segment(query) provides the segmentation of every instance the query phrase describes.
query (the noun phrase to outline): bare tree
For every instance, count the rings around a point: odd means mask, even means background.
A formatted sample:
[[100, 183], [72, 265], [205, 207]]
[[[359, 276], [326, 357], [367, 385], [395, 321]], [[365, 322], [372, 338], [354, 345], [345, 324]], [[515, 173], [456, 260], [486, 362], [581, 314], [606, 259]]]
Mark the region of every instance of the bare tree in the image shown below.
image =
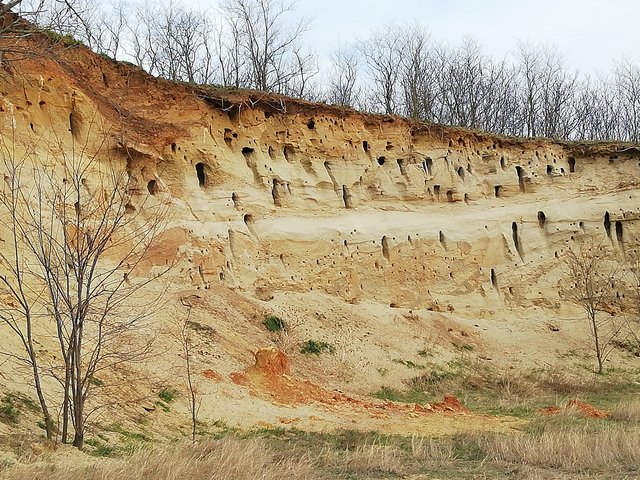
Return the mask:
[[416, 120], [433, 120], [434, 114], [436, 70], [432, 68], [434, 56], [429, 47], [430, 35], [420, 26], [416, 24], [407, 29], [403, 37], [403, 55], [399, 56], [402, 66], [402, 72], [400, 78], [402, 89], [404, 115]]
[[385, 114], [397, 114], [399, 80], [401, 67], [399, 59], [402, 53], [402, 39], [394, 25], [389, 25], [384, 29], [376, 32], [366, 40], [358, 43], [358, 47], [366, 62], [370, 75], [370, 80], [372, 84], [372, 99], [375, 110], [381, 109]]
[[360, 90], [357, 85], [359, 66], [359, 61], [356, 50], [348, 47], [340, 47], [334, 51], [330, 55], [331, 66], [328, 78], [327, 93], [329, 103], [342, 106], [353, 107], [359, 103], [359, 98]]
[[226, 0], [222, 5], [222, 10], [227, 17], [232, 37], [231, 46], [227, 51], [238, 56], [245, 64], [247, 76], [247, 87], [284, 94], [294, 81], [305, 83], [304, 78], [310, 76], [312, 53], [304, 53], [299, 44], [301, 39], [307, 28], [307, 20], [301, 19], [288, 26], [286, 20], [295, 7], [295, 2], [285, 2], [278, 0]]
[[626, 61], [619, 64], [615, 70], [614, 74], [616, 91], [618, 95], [620, 103], [620, 119], [624, 133], [624, 139], [632, 142], [636, 142], [640, 141], [640, 65]]
[[593, 342], [593, 348], [597, 363], [597, 373], [602, 374], [604, 370], [604, 362], [612, 351], [614, 343], [622, 328], [622, 323], [616, 321], [615, 317], [611, 312], [617, 300], [616, 293], [616, 285], [620, 264], [612, 251], [604, 243], [597, 244], [592, 241], [588, 241], [580, 244], [577, 248], [568, 250], [564, 259], [565, 268], [563, 281], [560, 285], [560, 293], [566, 300], [583, 309], [589, 326]]
[[187, 298], [182, 298], [180, 302], [188, 308], [186, 318], [179, 326], [178, 332], [175, 336], [180, 343], [182, 351], [182, 357], [184, 361], [185, 382], [187, 387], [189, 404], [192, 442], [195, 442], [196, 438], [199, 406], [197, 379], [194, 370], [194, 350], [196, 347], [190, 320], [192, 307]]
[[[30, 343], [39, 335], [41, 344], [50, 335], [57, 339], [60, 352], [59, 361], [51, 360], [47, 371], [62, 386], [62, 440], [66, 441], [69, 421], [74, 429], [73, 445], [82, 449], [87, 418], [95, 410], [86, 405], [96, 384], [95, 377], [103, 370], [143, 358], [150, 348], [149, 342], [131, 341], [131, 333], [139, 328], [162, 292], [152, 294], [144, 289], [168, 268], [141, 276], [140, 271], [148, 256], [149, 249], [161, 228], [164, 209], [162, 205], [142, 209], [133, 207], [132, 188], [136, 179], [114, 160], [101, 158], [107, 135], [90, 155], [89, 140], [91, 136], [88, 132], [84, 144], [51, 141], [39, 152], [37, 146], [24, 147], [4, 144], [2, 149], [6, 179], [11, 188], [5, 188], [2, 198], [2, 215], [11, 221], [10, 237], [13, 249], [1, 257], [3, 295], [21, 307], [0, 317], [23, 342], [47, 426], [52, 422], [38, 380], [42, 374], [42, 365]], [[38, 329], [32, 324], [37, 311]], [[143, 295], [151, 295], [146, 303]]]

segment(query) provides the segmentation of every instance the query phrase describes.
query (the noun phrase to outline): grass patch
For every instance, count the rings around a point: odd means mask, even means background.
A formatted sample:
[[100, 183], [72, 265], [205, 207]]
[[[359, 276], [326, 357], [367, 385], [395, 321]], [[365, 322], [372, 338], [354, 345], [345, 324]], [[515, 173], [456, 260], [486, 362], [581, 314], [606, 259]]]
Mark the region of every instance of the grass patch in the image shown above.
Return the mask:
[[43, 30], [51, 40], [55, 43], [60, 43], [68, 47], [73, 47], [77, 46], [84, 45], [81, 41], [73, 37], [72, 35], [68, 34], [63, 35], [49, 29]]
[[175, 389], [169, 388], [164, 388], [159, 391], [158, 396], [160, 399], [166, 403], [170, 403], [177, 397], [177, 393], [178, 393]]
[[34, 413], [39, 411], [39, 408], [35, 402], [28, 397], [19, 393], [11, 392], [7, 392], [0, 399], [0, 422], [7, 424], [13, 424], [17, 423], [21, 414], [25, 410]]
[[273, 315], [269, 315], [263, 320], [263, 324], [268, 331], [273, 332], [278, 332], [286, 330], [286, 325], [284, 321], [279, 317]]
[[331, 354], [335, 353], [335, 347], [327, 342], [321, 341], [312, 340], [308, 340], [304, 342], [301, 348], [301, 353], [306, 354], [312, 354], [319, 355], [323, 353]]
[[98, 457], [109, 457], [113, 455], [116, 451], [115, 447], [110, 446], [103, 443], [97, 440], [93, 439], [88, 439], [84, 442], [94, 448], [91, 452], [91, 455]]
[[134, 432], [126, 430], [122, 425], [118, 423], [114, 423], [106, 429], [112, 432], [117, 433], [128, 439], [136, 441], [145, 442], [149, 442], [150, 438], [142, 433]]
[[393, 359], [392, 361], [399, 364], [403, 365], [409, 368], [416, 369], [423, 369], [427, 368], [427, 367], [423, 365], [417, 364], [409, 360], [397, 359]]
[[10, 424], [14, 424], [18, 422], [19, 414], [19, 409], [14, 396], [11, 394], [5, 394], [0, 400], [0, 421], [4, 423]]
[[187, 326], [194, 331], [202, 335], [214, 337], [215, 335], [215, 330], [213, 327], [194, 321], [188, 321]]

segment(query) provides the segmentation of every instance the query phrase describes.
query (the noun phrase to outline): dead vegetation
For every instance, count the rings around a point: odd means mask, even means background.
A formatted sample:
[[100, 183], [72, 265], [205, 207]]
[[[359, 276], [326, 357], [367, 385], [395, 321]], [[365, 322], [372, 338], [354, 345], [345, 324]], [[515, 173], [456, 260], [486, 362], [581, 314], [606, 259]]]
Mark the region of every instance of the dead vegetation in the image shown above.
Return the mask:
[[168, 479], [232, 479], [383, 478], [416, 475], [423, 475], [450, 478], [549, 478], [598, 478], [604, 475], [620, 478], [637, 475], [640, 462], [640, 445], [637, 440], [640, 429], [635, 419], [630, 423], [626, 421], [581, 419], [570, 415], [535, 418], [522, 433], [508, 435], [490, 434], [469, 434], [436, 438], [395, 436], [353, 431], [342, 431], [330, 434], [281, 429], [263, 429], [247, 433], [229, 432], [222, 439], [159, 445], [149, 450], [139, 450], [122, 458], [60, 457], [41, 458], [0, 470], [0, 480], [49, 480], [64, 478], [68, 480]]
[[260, 439], [246, 440], [228, 438], [223, 440], [214, 440], [193, 444], [189, 442], [159, 447], [151, 451], [141, 450], [126, 458], [113, 460], [104, 460], [99, 463], [68, 461], [56, 465], [40, 463], [14, 467], [0, 474], [3, 480], [55, 479], [64, 478], [68, 480], [110, 480], [134, 478], [139, 480], [174, 479], [251, 479], [260, 478], [265, 480], [286, 478], [295, 479], [309, 478], [312, 470], [312, 464], [308, 459], [291, 456], [279, 457], [266, 446], [266, 442]]

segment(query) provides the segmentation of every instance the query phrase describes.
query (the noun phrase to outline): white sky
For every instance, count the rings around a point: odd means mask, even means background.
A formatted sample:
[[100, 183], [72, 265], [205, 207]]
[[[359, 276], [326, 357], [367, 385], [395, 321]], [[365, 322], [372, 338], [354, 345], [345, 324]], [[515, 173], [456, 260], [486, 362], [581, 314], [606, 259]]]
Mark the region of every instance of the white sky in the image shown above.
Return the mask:
[[568, 66], [589, 73], [610, 71], [617, 60], [625, 58], [640, 63], [640, 0], [400, 0], [299, 0], [296, 11], [299, 15], [311, 18], [310, 30], [306, 36], [306, 41], [323, 56], [340, 43], [347, 43], [357, 37], [365, 37], [371, 30], [393, 22], [400, 24], [417, 21], [429, 28], [434, 38], [456, 45], [466, 34], [475, 37], [488, 55], [502, 56], [513, 49], [519, 40], [556, 45], [565, 58]]

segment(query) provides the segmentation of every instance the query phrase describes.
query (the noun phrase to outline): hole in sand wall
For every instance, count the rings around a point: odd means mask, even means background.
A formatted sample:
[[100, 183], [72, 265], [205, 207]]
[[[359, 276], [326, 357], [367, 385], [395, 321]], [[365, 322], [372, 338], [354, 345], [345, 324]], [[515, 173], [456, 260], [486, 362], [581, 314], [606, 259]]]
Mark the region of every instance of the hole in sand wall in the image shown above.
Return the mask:
[[197, 176], [200, 187], [205, 186], [206, 182], [207, 178], [206, 180], [205, 164], [201, 163], [197, 163], [195, 166]]
[[307, 123], [307, 128], [311, 130], [315, 129], [315, 121], [312, 117]]
[[151, 195], [155, 195], [159, 191], [159, 187], [156, 180], [154, 179], [153, 179], [148, 182], [147, 187], [148, 191]]
[[369, 150], [369, 145], [368, 141], [363, 141], [362, 144], [363, 150], [366, 152], [370, 151]]
[[379, 158], [378, 156], [377, 163], [381, 166], [385, 164], [385, 162], [386, 158], [384, 156], [380, 156]]
[[446, 252], [447, 249], [446, 239], [444, 233], [441, 231], [439, 231], [438, 234], [438, 240], [441, 245]]
[[279, 184], [277, 179], [273, 179], [272, 184], [272, 196], [274, 204], [274, 205], [278, 206], [282, 206], [281, 198], [280, 195], [279, 190], [278, 188]]
[[494, 188], [494, 196], [497, 198], [499, 198], [501, 194], [501, 190], [502, 186], [500, 185], [495, 185]]
[[568, 162], [569, 167], [569, 171], [570, 173], [574, 173], [575, 171], [576, 161], [574, 157], [569, 157]]
[[224, 141], [228, 148], [232, 148], [232, 144], [233, 140], [235, 137], [233, 135], [233, 131], [230, 129], [225, 128], [224, 131]]
[[436, 197], [436, 200], [440, 201], [440, 185], [434, 185], [433, 190], [434, 188], [434, 193]]
[[606, 233], [609, 238], [611, 238], [611, 226], [610, 215], [608, 211], [606, 211], [604, 215], [603, 222], [605, 230]]
[[551, 165], [547, 165], [546, 167], [546, 171], [547, 175], [551, 175], [553, 171], [553, 166]]
[[342, 197], [344, 205], [344, 207], [348, 209], [353, 207], [352, 206], [352, 198], [350, 193], [346, 185], [342, 185]]
[[457, 174], [463, 181], [465, 177], [465, 171], [463, 167], [461, 165], [457, 170]]
[[243, 147], [241, 151], [241, 152], [245, 157], [249, 157], [254, 153], [254, 149], [250, 147]]
[[449, 190], [446, 192], [447, 200], [449, 203], [453, 203], [454, 202], [453, 191], [451, 190]]
[[381, 241], [382, 245], [382, 250], [383, 256], [388, 262], [390, 259], [389, 244], [386, 236], [383, 236]]
[[495, 269], [492, 268], [490, 271], [490, 279], [492, 286], [494, 289], [498, 289], [497, 277], [496, 274]]
[[406, 171], [403, 159], [397, 159], [397, 162], [401, 175], [406, 175]]
[[521, 192], [525, 192], [524, 176], [524, 172], [522, 167], [520, 166], [516, 166], [516, 172], [518, 177], [519, 183], [519, 187], [521, 191]]
[[542, 211], [538, 211], [537, 215], [538, 223], [541, 228], [545, 226], [546, 220], [546, 216], [544, 212]]
[[239, 205], [239, 198], [236, 192], [233, 192], [231, 196], [231, 198], [235, 208], [237, 208]]
[[518, 230], [518, 226], [516, 222], [512, 222], [512, 238], [516, 249], [518, 253], [522, 256], [522, 249], [519, 236]]
[[616, 220], [615, 225], [616, 238], [619, 243], [622, 244], [624, 243], [623, 234], [623, 225], [621, 221], [617, 221]]
[[294, 158], [295, 150], [293, 146], [287, 145], [283, 147], [283, 154], [285, 158], [288, 162], [291, 162]]
[[432, 175], [433, 160], [429, 157], [426, 157], [423, 163], [424, 168], [425, 172], [429, 175]]
[[71, 112], [69, 115], [69, 130], [74, 138], [76, 139], [79, 137], [80, 133], [80, 121], [79, 116], [75, 112]]

